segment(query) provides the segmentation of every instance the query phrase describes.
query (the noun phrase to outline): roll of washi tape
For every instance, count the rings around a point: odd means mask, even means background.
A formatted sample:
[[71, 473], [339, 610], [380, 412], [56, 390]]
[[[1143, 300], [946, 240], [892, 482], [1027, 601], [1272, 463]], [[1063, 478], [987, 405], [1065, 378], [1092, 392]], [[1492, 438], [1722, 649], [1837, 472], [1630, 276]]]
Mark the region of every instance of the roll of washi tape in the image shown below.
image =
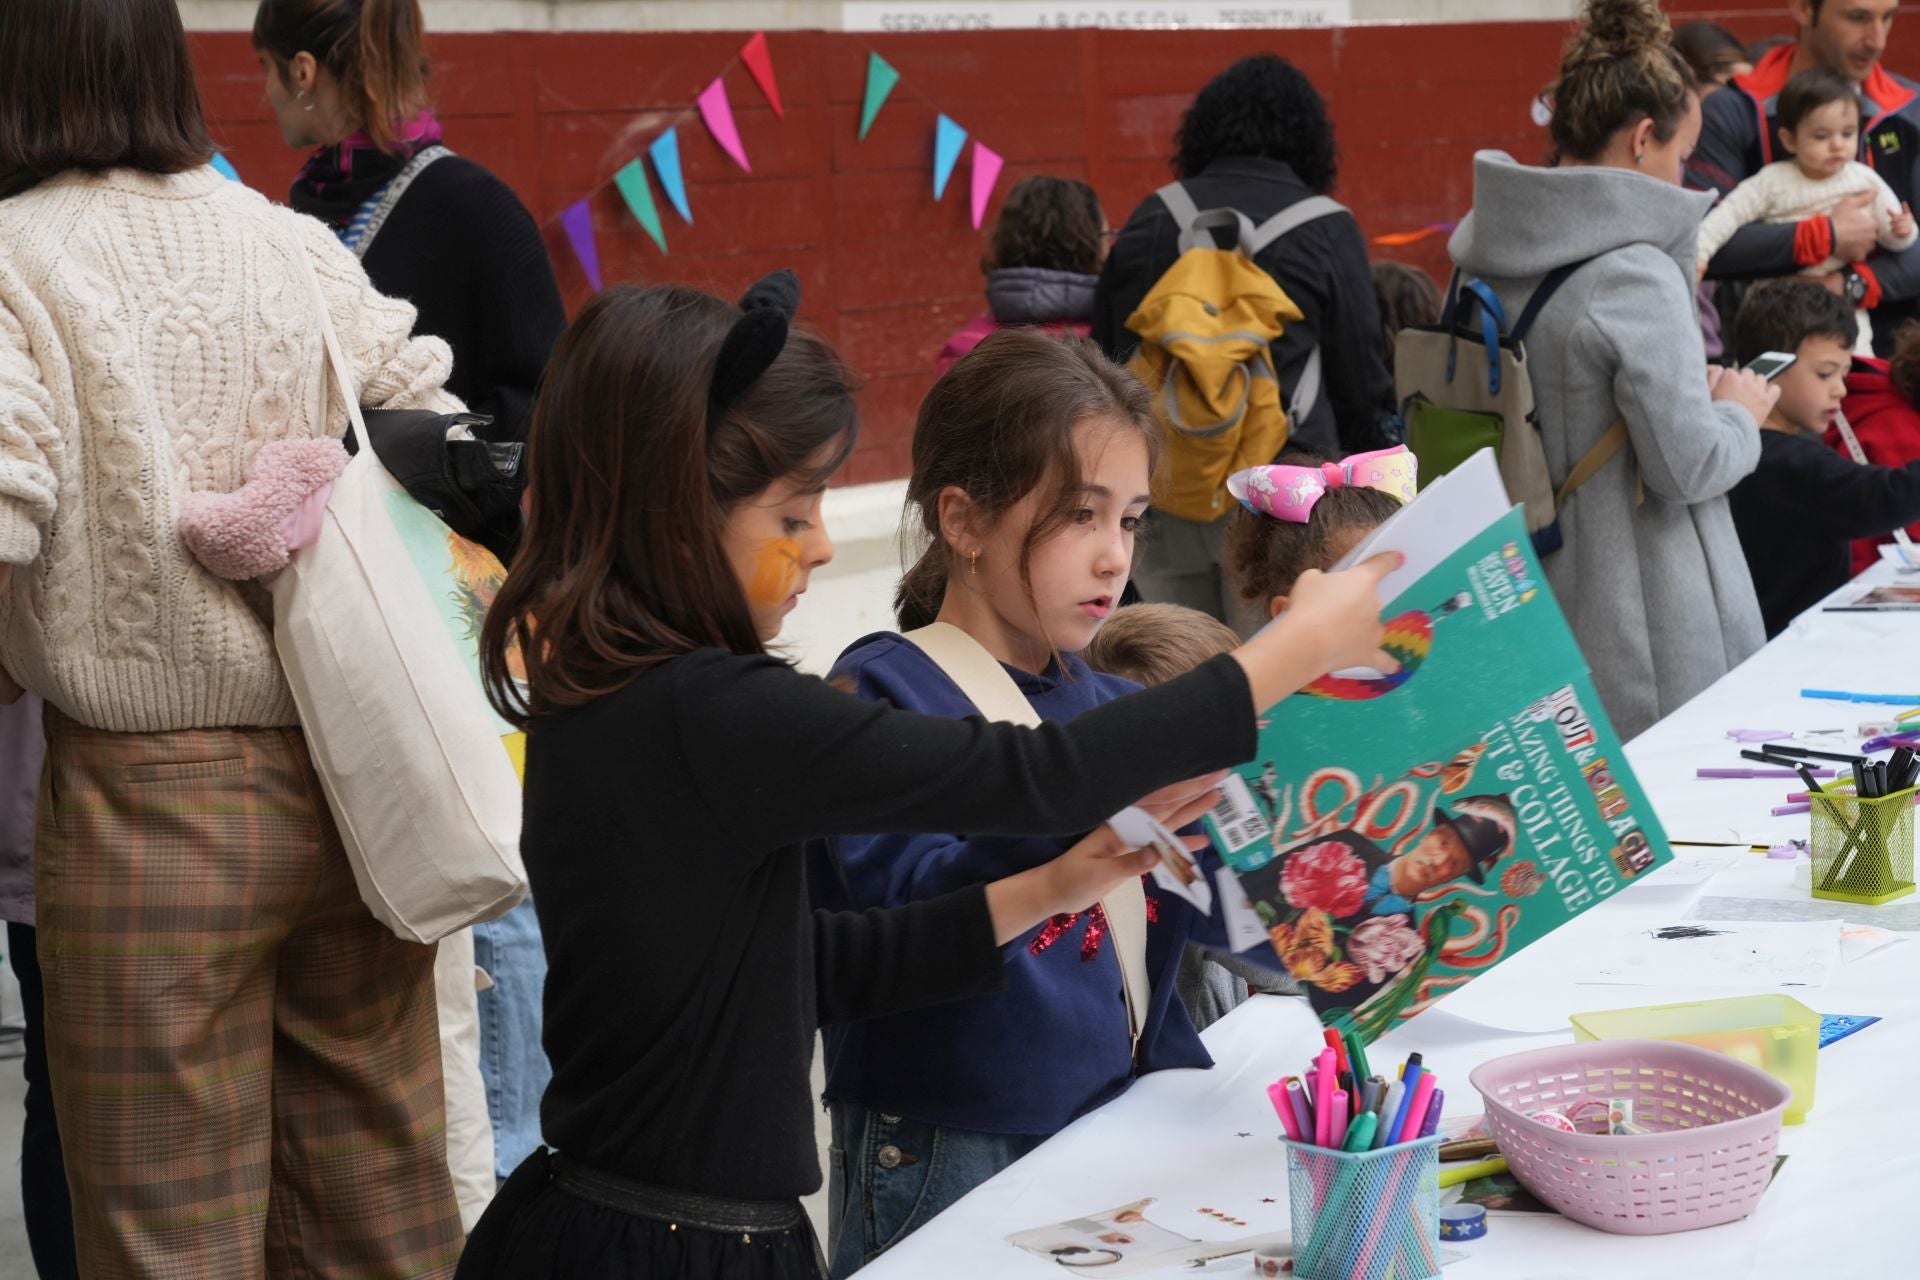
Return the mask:
[[1528, 1118], [1533, 1121], [1561, 1131], [1570, 1133], [1577, 1132], [1574, 1122], [1565, 1115], [1556, 1111], [1541, 1111], [1530, 1114]]
[[1291, 1273], [1292, 1256], [1290, 1246], [1282, 1244], [1264, 1244], [1255, 1247], [1252, 1254], [1254, 1274], [1267, 1280]]
[[1440, 1240], [1445, 1241], [1467, 1241], [1486, 1236], [1488, 1229], [1487, 1211], [1479, 1205], [1465, 1204], [1456, 1204], [1440, 1209], [1439, 1220]]

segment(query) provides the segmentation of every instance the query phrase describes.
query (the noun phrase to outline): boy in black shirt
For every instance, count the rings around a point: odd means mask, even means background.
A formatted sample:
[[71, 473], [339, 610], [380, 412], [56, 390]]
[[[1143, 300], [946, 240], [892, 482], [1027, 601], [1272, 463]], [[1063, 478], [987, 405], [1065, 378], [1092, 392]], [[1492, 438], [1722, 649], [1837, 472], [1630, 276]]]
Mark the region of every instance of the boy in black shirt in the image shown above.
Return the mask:
[[1850, 578], [1849, 540], [1885, 534], [1920, 519], [1920, 459], [1897, 468], [1857, 464], [1826, 445], [1823, 434], [1838, 421], [1857, 328], [1851, 304], [1811, 279], [1783, 278], [1754, 286], [1736, 318], [1736, 354], [1743, 365], [1772, 350], [1797, 355], [1797, 362], [1776, 379], [1782, 395], [1763, 426], [1761, 458], [1756, 471], [1732, 490], [1730, 504], [1770, 639]]

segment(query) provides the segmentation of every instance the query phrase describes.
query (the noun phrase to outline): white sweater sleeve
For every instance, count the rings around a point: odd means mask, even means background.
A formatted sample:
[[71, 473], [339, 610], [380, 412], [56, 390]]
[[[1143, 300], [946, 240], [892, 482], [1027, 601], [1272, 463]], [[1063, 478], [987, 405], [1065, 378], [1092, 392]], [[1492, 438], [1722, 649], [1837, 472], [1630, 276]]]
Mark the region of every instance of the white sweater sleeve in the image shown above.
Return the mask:
[[[466, 407], [443, 387], [453, 368], [450, 347], [439, 337], [412, 335], [418, 313], [410, 303], [381, 294], [372, 286], [358, 258], [316, 219], [301, 217], [302, 247], [309, 254], [339, 340], [352, 367], [350, 381], [358, 388], [362, 408], [425, 409], [446, 413], [461, 412]], [[345, 406], [332, 404], [329, 395], [328, 434], [345, 434]]]
[[0, 300], [0, 564], [25, 564], [40, 555], [43, 526], [52, 518], [56, 507], [57, 477], [64, 456], [64, 440], [58, 428], [53, 404], [32, 351], [26, 327], [4, 300]]
[[1701, 223], [1696, 260], [1703, 265], [1720, 250], [1740, 227], [1765, 219], [1772, 214], [1781, 186], [1773, 165], [1769, 165], [1742, 182], [1720, 200]]
[[1896, 236], [1891, 229], [1891, 220], [1901, 212], [1901, 202], [1884, 178], [1869, 167], [1862, 165], [1870, 178], [1876, 195], [1874, 206], [1878, 244], [1884, 250], [1899, 251], [1909, 248], [1920, 238], [1920, 230], [1911, 231], [1904, 237]]

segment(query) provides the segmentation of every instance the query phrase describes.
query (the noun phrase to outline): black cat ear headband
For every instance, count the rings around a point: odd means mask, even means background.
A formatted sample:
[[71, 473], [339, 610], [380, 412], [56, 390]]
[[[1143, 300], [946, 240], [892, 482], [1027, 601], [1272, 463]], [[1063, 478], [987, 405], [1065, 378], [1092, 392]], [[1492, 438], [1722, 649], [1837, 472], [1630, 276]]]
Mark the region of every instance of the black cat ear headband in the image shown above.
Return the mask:
[[770, 273], [748, 289], [739, 304], [744, 314], [732, 324], [720, 348], [710, 385], [707, 424], [710, 431], [731, 406], [765, 373], [783, 349], [800, 300], [801, 287], [793, 270], [783, 269]]

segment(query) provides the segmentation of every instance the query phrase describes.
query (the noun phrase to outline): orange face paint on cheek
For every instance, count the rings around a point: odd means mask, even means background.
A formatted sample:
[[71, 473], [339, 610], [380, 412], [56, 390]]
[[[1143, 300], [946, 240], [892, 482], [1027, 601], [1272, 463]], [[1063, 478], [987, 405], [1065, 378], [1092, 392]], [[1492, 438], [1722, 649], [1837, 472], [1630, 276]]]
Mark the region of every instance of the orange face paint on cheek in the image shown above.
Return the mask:
[[747, 593], [751, 603], [763, 606], [779, 605], [792, 595], [799, 581], [802, 555], [799, 544], [792, 539], [780, 538], [763, 543], [755, 552], [752, 575], [747, 585]]

